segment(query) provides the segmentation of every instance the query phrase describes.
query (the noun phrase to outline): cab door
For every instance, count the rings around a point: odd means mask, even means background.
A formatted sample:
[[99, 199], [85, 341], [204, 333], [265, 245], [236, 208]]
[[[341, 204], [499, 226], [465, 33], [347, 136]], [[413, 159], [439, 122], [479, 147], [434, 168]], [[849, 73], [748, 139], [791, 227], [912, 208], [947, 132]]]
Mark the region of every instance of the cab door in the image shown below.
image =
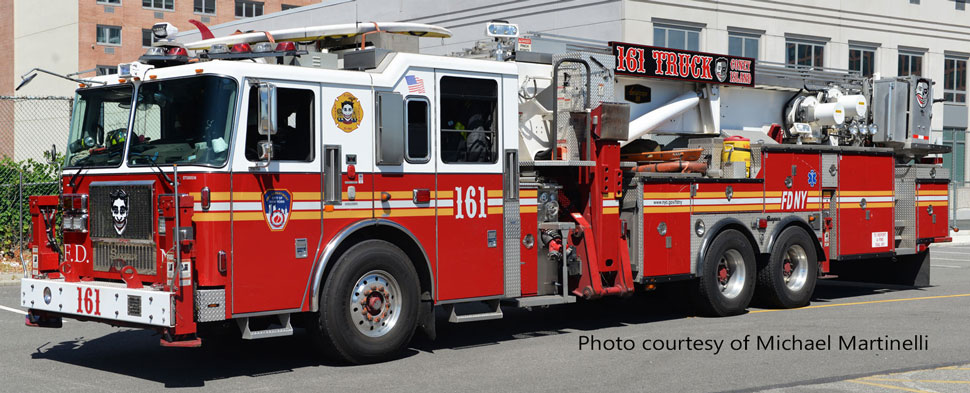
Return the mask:
[[320, 88], [318, 84], [284, 81], [260, 80], [276, 85], [277, 134], [269, 137], [273, 145], [273, 157], [268, 166], [257, 158], [257, 143], [268, 138], [258, 133], [258, 88], [255, 82], [248, 82], [244, 96], [234, 156], [231, 189], [231, 212], [233, 249], [229, 271], [232, 315], [238, 315], [258, 312], [300, 309], [309, 276], [318, 249], [322, 227], [321, 210], [322, 187], [320, 125], [321, 113]]
[[503, 162], [501, 131], [503, 109], [500, 103], [502, 80], [499, 75], [443, 70], [435, 70], [437, 123], [433, 131], [436, 135], [437, 209], [437, 239], [438, 261], [436, 281], [438, 301], [498, 296], [503, 294]]

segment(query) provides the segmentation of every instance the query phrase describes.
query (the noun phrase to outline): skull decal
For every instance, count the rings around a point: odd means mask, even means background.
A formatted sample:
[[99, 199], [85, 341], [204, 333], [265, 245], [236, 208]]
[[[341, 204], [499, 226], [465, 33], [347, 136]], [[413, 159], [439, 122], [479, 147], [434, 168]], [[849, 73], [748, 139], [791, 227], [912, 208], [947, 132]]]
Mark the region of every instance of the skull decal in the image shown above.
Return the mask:
[[126, 228], [129, 209], [129, 196], [123, 189], [117, 189], [109, 195], [112, 201], [111, 208], [111, 213], [113, 220], [114, 228], [119, 236], [122, 234]]
[[929, 86], [928, 82], [924, 80], [918, 80], [915, 91], [917, 102], [921, 108], [925, 108], [927, 104], [928, 100], [928, 96]]
[[729, 65], [727, 58], [722, 57], [715, 60], [715, 76], [719, 82], [724, 82], [728, 79]]

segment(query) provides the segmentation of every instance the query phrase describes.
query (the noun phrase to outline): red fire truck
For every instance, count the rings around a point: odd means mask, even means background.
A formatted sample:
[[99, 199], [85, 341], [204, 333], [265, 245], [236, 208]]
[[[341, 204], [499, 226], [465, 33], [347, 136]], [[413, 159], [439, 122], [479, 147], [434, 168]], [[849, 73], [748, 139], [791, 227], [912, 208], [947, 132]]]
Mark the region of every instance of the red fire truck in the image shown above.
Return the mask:
[[207, 327], [237, 325], [244, 340], [289, 335], [298, 322], [334, 354], [356, 364], [384, 359], [406, 346], [419, 327], [433, 336], [436, 308], [455, 323], [502, 317], [502, 307], [532, 307], [626, 295], [676, 281], [692, 282], [699, 311], [710, 316], [743, 314], [753, 298], [773, 307], [790, 308], [808, 305], [818, 278], [835, 275], [921, 286], [929, 283], [929, 245], [948, 239], [947, 172], [933, 156], [943, 148], [929, 143], [933, 82], [921, 77], [865, 78], [849, 72], [757, 63], [753, 59], [616, 42], [606, 43], [539, 35], [519, 38], [517, 25], [493, 21], [486, 30], [495, 39], [453, 56], [415, 54], [417, 35], [447, 37], [445, 28], [410, 24], [332, 26], [243, 34], [183, 44], [171, 40], [171, 26], [156, 27], [160, 42], [138, 61], [119, 65], [119, 73], [87, 80], [77, 91], [59, 196], [31, 198], [33, 259], [22, 283], [22, 306], [28, 308], [27, 326], [58, 327], [67, 318], [157, 330], [165, 346], [198, 346]]

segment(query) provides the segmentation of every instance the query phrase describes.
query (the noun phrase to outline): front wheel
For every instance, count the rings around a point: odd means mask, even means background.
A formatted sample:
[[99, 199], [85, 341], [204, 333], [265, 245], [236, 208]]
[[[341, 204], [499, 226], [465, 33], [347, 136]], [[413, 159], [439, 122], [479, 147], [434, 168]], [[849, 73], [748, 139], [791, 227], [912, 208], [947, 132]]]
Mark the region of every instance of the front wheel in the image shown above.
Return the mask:
[[749, 304], [753, 295], [756, 264], [754, 252], [746, 237], [737, 230], [730, 229], [722, 232], [715, 237], [708, 249], [701, 269], [698, 273], [698, 304], [704, 314], [714, 316], [726, 316], [739, 314], [745, 311]]
[[357, 364], [374, 362], [384, 360], [401, 350], [411, 341], [417, 322], [419, 285], [417, 275], [406, 254], [393, 244], [380, 240], [368, 240], [352, 247], [339, 259], [328, 277], [321, 293], [319, 317], [310, 331], [319, 335], [327, 349], [349, 362]]

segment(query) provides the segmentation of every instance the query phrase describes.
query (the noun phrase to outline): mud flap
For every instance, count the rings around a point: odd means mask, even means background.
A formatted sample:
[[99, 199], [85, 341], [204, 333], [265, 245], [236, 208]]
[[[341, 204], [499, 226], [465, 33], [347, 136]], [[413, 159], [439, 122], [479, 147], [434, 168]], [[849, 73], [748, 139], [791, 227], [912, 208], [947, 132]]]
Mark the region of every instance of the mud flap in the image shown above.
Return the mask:
[[418, 320], [419, 327], [429, 339], [433, 341], [436, 339], [435, 314], [434, 302], [430, 300], [423, 300], [420, 302]]

